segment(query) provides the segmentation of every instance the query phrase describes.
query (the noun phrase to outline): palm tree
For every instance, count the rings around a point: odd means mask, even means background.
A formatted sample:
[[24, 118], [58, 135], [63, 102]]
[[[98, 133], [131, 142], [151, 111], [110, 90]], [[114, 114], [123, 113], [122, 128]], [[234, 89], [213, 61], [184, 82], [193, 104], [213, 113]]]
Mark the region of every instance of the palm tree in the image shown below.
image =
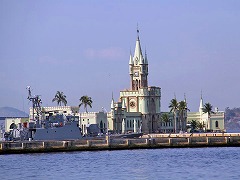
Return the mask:
[[61, 106], [63, 102], [64, 106], [68, 105], [67, 104], [67, 102], [66, 97], [63, 92], [57, 91], [56, 95], [55, 96], [52, 101], [52, 102], [57, 101], [57, 104]]
[[[167, 123], [170, 121], [169, 115], [167, 113], [163, 113], [161, 116], [161, 118], [162, 122]], [[166, 133], [166, 128], [165, 131]]]
[[202, 130], [206, 127], [205, 126], [204, 122], [199, 122], [198, 120], [197, 125], [196, 127], [201, 130]]
[[180, 101], [178, 104], [179, 118], [180, 118], [181, 126], [181, 130], [183, 130], [183, 125], [184, 117], [184, 113], [187, 111], [189, 111], [188, 107], [187, 109], [187, 105], [186, 101]]
[[208, 127], [209, 129], [209, 126], [211, 114], [214, 114], [212, 105], [209, 103], [205, 103], [203, 109], [203, 113], [207, 113], [208, 115], [207, 129]]
[[174, 122], [174, 128], [175, 134], [177, 130], [176, 115], [178, 108], [178, 103], [176, 98], [175, 98], [171, 100], [169, 106], [170, 109], [171, 107], [170, 112], [174, 113], [173, 114]]
[[92, 107], [92, 102], [93, 102], [91, 98], [92, 97], [90, 97], [86, 95], [84, 96], [83, 96], [79, 99], [81, 103], [79, 104], [79, 108], [83, 105], [84, 105], [84, 109], [86, 110], [87, 113], [87, 107], [88, 105], [91, 109]]
[[193, 120], [190, 122], [192, 130], [194, 130], [198, 127], [198, 123], [197, 120]]

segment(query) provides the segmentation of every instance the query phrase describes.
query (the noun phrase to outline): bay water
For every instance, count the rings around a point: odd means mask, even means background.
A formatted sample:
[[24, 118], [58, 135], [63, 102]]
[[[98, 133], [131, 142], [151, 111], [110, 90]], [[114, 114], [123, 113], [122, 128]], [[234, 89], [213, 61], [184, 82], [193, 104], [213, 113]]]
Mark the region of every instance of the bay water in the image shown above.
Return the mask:
[[48, 153], [18, 154], [0, 155], [0, 180], [25, 179], [102, 179], [134, 179], [138, 180], [157, 179], [182, 179], [187, 180], [210, 179], [240, 179], [240, 147], [221, 147], [217, 148], [177, 148], [155, 149], [124, 150], [104, 151], [84, 151], [70, 152]]

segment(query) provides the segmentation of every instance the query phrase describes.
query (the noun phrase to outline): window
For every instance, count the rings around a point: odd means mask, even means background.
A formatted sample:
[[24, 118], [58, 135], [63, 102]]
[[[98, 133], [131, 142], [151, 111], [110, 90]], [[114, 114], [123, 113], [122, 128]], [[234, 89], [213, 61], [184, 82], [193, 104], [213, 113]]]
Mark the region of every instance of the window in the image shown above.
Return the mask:
[[218, 128], [219, 126], [218, 121], [215, 122], [215, 127]]

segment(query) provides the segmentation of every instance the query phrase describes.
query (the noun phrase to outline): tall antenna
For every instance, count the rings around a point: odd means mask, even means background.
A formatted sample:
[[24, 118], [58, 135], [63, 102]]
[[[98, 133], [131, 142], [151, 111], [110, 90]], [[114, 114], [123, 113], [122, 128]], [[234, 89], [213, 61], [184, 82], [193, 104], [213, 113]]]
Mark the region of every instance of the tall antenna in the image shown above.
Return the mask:
[[28, 99], [32, 102], [33, 114], [32, 113], [33, 117], [33, 120], [35, 120], [34, 114], [34, 110], [36, 110], [37, 115], [36, 117], [38, 121], [39, 119], [40, 114], [41, 116], [41, 105], [42, 101], [41, 100], [40, 95], [38, 95], [32, 96], [31, 89], [30, 85], [29, 87], [28, 85], [26, 89], [28, 90], [28, 96], [27, 100]]

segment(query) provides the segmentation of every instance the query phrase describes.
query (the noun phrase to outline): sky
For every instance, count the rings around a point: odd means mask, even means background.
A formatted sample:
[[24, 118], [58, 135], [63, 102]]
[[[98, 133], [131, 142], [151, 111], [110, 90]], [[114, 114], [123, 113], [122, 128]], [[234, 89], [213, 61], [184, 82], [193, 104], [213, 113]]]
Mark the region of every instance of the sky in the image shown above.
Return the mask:
[[88, 0], [84, 1], [78, 0], [35, 1], [27, 0], [0, 0], [0, 107], [13, 107], [28, 112], [31, 105], [27, 99], [27, 86], [31, 86], [33, 95], [40, 95], [44, 106], [57, 106], [56, 102], [51, 102], [57, 91], [62, 91], [67, 97], [68, 105], [73, 106], [79, 105], [81, 96], [86, 95], [92, 97], [93, 102], [91, 111], [101, 111], [103, 106], [109, 112], [112, 95], [117, 102], [121, 91], [130, 88], [130, 78], [128, 68], [130, 51], [134, 52], [137, 35], [137, 25], [138, 27], [142, 49], [147, 51], [149, 66], [148, 85], [161, 87], [162, 94], [161, 101], [161, 111], [169, 111], [169, 103], [175, 94], [178, 101], [183, 100], [185, 92], [190, 112], [198, 111], [200, 99], [202, 93], [204, 103], [210, 102], [213, 106], [223, 110], [227, 107], [239, 107], [240, 91], [239, 75], [240, 63], [240, 1], [236, 0], [198, 0], [194, 1], [186, 0], [147, 0], [114, 1], [108, 0]]

